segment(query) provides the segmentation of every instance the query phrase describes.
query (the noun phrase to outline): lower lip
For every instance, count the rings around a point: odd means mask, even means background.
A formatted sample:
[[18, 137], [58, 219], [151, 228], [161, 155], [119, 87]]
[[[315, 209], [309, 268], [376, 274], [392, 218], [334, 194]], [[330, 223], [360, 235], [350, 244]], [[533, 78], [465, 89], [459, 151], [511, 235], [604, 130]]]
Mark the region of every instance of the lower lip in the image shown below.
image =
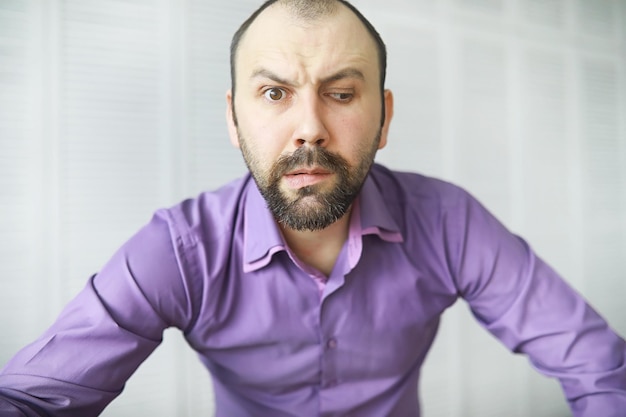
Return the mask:
[[298, 174], [296, 175], [287, 175], [284, 177], [287, 184], [290, 188], [297, 189], [304, 187], [313, 185], [323, 181], [331, 176], [333, 174]]

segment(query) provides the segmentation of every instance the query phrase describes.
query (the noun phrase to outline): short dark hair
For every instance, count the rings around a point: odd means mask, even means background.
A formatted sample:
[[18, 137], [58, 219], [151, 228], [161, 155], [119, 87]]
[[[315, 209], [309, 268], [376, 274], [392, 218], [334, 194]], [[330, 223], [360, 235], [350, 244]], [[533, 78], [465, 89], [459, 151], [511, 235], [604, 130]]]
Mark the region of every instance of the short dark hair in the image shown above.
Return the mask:
[[[297, 11], [299, 16], [304, 17], [315, 18], [324, 12], [312, 13], [308, 13], [308, 9], [315, 3], [323, 3], [324, 10], [332, 10], [329, 6], [337, 3], [342, 4], [352, 11], [363, 24], [375, 42], [377, 50], [379, 64], [380, 82], [380, 89], [382, 104], [382, 117], [381, 124], [384, 123], [385, 116], [384, 95], [384, 89], [386, 76], [387, 56], [386, 47], [379, 33], [360, 11], [346, 0], [309, 0], [305, 1], [291, 0], [267, 0], [241, 25], [235, 33], [232, 39], [230, 49], [230, 66], [231, 78], [232, 108], [235, 124], [237, 124], [237, 120], [234, 107], [234, 101], [236, 86], [236, 56], [242, 39], [251, 25], [263, 11], [274, 3], [281, 2], [291, 6]], [[319, 6], [316, 10], [320, 10]]]

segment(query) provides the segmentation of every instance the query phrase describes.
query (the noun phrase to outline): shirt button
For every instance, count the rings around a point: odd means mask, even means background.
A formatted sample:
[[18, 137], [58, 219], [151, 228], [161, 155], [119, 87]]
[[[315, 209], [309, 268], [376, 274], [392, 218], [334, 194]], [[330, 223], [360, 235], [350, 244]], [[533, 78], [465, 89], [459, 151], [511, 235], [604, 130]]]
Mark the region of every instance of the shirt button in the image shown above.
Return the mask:
[[337, 346], [337, 340], [334, 338], [330, 338], [327, 343], [327, 347], [330, 349], [335, 349]]

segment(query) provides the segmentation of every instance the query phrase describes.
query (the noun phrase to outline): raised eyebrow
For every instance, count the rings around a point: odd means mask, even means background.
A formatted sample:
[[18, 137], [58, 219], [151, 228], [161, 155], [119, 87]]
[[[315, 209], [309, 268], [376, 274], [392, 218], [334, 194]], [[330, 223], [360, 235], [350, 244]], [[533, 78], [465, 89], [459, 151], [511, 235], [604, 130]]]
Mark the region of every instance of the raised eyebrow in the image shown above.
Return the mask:
[[336, 73], [326, 78], [322, 79], [322, 83], [325, 84], [331, 83], [337, 81], [348, 78], [358, 79], [365, 82], [365, 77], [363, 73], [359, 70], [355, 68], [347, 68]]

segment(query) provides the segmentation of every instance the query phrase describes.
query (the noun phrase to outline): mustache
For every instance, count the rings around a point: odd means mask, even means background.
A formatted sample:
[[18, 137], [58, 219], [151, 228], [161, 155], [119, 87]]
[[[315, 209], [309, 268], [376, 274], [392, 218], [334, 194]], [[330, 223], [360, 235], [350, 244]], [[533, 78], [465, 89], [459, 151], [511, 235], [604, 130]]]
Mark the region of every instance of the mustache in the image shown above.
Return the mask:
[[311, 166], [315, 165], [329, 171], [343, 175], [347, 174], [349, 165], [345, 159], [339, 155], [331, 152], [321, 147], [310, 147], [302, 146], [290, 154], [280, 156], [274, 165], [271, 171], [271, 176], [273, 181], [278, 181], [284, 175], [289, 172], [298, 168]]

